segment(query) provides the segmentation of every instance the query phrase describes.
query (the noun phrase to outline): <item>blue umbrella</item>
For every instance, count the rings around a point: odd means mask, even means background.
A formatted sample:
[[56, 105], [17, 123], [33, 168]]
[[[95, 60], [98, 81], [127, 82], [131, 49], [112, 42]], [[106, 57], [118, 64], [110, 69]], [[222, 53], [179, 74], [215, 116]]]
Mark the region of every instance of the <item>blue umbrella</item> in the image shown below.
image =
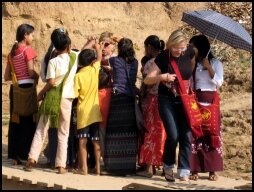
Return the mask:
[[202, 10], [204, 11], [183, 12], [182, 21], [186, 22], [186, 23], [195, 28], [205, 35], [209, 36], [209, 37], [217, 39], [235, 48], [243, 49], [252, 53], [252, 39], [248, 32], [237, 22], [228, 17], [223, 15], [220, 13], [210, 10]]

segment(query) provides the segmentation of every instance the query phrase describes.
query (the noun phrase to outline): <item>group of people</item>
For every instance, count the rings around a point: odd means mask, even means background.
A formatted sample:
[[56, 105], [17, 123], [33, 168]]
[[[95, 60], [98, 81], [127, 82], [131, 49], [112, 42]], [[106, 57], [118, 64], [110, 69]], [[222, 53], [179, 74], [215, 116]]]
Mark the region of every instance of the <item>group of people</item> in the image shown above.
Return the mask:
[[[12, 160], [13, 165], [22, 164], [22, 160], [27, 160], [23, 170], [31, 172], [37, 163], [48, 133], [49, 163], [62, 174], [67, 172], [67, 166], [73, 166], [76, 174], [86, 175], [92, 167], [92, 172], [97, 175], [122, 175], [135, 174], [150, 178], [156, 173], [156, 168], [163, 166], [163, 173], [166, 181], [175, 181], [175, 177], [185, 181], [190, 179], [197, 180], [199, 172], [209, 172], [209, 179], [214, 181], [218, 179], [216, 172], [223, 170], [220, 121], [220, 117], [211, 119], [216, 122], [216, 126], [204, 129], [204, 136], [197, 138], [193, 137], [185, 115], [184, 109], [178, 89], [178, 79], [171, 65], [171, 60], [175, 61], [182, 77], [187, 83], [187, 90], [191, 89], [195, 92], [200, 106], [210, 106], [216, 101], [219, 106], [218, 89], [223, 83], [223, 67], [221, 62], [213, 56], [210, 50], [210, 43], [205, 35], [195, 35], [188, 41], [181, 29], [171, 33], [166, 44], [157, 35], [149, 35], [144, 42], [145, 54], [141, 61], [141, 71], [143, 78], [140, 90], [140, 100], [145, 124], [146, 132], [141, 134], [137, 128], [135, 112], [136, 82], [139, 62], [136, 58], [132, 40], [125, 37], [115, 37], [113, 33], [107, 32], [102, 33], [99, 39], [93, 36], [89, 37], [81, 50], [71, 49], [71, 40], [66, 30], [59, 28], [53, 31], [51, 35], [51, 44], [41, 63], [41, 78], [45, 85], [38, 94], [37, 100], [41, 102], [38, 111], [38, 117], [35, 122], [35, 113], [28, 116], [18, 115], [19, 121], [14, 121], [13, 108], [13, 84], [10, 88], [10, 119], [8, 137], [8, 158]], [[28, 24], [22, 24], [17, 28], [16, 41], [9, 55], [4, 77], [5, 81], [13, 81], [13, 75], [16, 75], [19, 87], [25, 89], [38, 83], [39, 75], [34, 68], [34, 60], [37, 56], [36, 52], [31, 48], [34, 32], [34, 27]], [[108, 74], [107, 83], [102, 86], [99, 81], [99, 77], [102, 70]], [[217, 135], [211, 134], [210, 129], [216, 129]], [[172, 170], [177, 163], [177, 176]], [[177, 158], [176, 151], [179, 142], [179, 153]], [[101, 164], [102, 160], [104, 165], [101, 171]], [[220, 114], [218, 110], [216, 114]]]

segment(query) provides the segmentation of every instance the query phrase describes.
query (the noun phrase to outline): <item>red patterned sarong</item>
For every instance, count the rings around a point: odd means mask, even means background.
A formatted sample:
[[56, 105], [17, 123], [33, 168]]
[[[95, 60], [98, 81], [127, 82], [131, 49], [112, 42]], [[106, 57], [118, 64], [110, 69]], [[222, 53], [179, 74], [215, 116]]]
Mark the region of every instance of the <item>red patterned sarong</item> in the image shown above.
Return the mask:
[[143, 146], [142, 144], [139, 156], [139, 163], [140, 165], [145, 164], [160, 166], [162, 165], [162, 158], [164, 147], [166, 136], [165, 130], [161, 119], [159, 115], [158, 108], [158, 97], [154, 95], [149, 94], [148, 96], [146, 105], [143, 112], [144, 116], [145, 124], [148, 131], [148, 132], [145, 133]]

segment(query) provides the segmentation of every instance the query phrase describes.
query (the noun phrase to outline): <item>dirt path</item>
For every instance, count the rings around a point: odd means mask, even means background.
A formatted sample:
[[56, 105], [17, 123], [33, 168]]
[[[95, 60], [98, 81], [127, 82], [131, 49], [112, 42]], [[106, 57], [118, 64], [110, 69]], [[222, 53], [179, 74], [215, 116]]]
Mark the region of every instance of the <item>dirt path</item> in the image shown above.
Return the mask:
[[[4, 125], [2, 131], [2, 176], [9, 179], [14, 178], [15, 180], [46, 186], [50, 188], [57, 186], [63, 189], [69, 188], [76, 189], [91, 189], [95, 190], [106, 189], [121, 189], [127, 186], [131, 189], [136, 187], [141, 189], [145, 187], [149, 189], [152, 187], [159, 189], [178, 190], [183, 190], [187, 189], [191, 190], [198, 189], [212, 189], [217, 190], [234, 189], [234, 187], [239, 187], [248, 184], [248, 186], [253, 186], [249, 181], [241, 179], [233, 179], [221, 176], [219, 178], [215, 186], [215, 183], [207, 179], [207, 174], [204, 173], [200, 174], [200, 178], [198, 181], [182, 182], [177, 179], [175, 183], [169, 183], [161, 176], [161, 171], [158, 171], [154, 177], [150, 179], [137, 176], [118, 177], [106, 176], [96, 176], [90, 174], [86, 176], [77, 175], [72, 173], [68, 173], [64, 175], [58, 175], [55, 171], [48, 169], [36, 168], [32, 173], [23, 171], [21, 166], [11, 166], [10, 162], [7, 158], [7, 146], [8, 134], [7, 125]], [[41, 156], [38, 163], [46, 163], [45, 157]]]

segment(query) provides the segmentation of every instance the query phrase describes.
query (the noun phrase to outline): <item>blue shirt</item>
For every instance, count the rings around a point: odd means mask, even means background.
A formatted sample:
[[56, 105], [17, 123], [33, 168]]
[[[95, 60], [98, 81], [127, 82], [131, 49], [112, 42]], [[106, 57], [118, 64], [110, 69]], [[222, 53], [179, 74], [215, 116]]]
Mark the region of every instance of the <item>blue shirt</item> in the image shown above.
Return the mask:
[[[132, 62], [128, 63], [121, 57], [116, 56], [118, 57], [113, 57], [109, 58], [109, 63], [113, 70], [113, 88], [117, 88], [115, 89], [120, 93], [121, 93], [125, 94], [129, 96], [133, 96], [133, 93], [130, 87], [130, 83], [133, 88], [133, 90], [135, 90], [135, 86], [138, 69], [138, 62], [135, 58]], [[128, 81], [126, 69], [126, 64], [129, 75], [129, 79], [130, 78]]]

